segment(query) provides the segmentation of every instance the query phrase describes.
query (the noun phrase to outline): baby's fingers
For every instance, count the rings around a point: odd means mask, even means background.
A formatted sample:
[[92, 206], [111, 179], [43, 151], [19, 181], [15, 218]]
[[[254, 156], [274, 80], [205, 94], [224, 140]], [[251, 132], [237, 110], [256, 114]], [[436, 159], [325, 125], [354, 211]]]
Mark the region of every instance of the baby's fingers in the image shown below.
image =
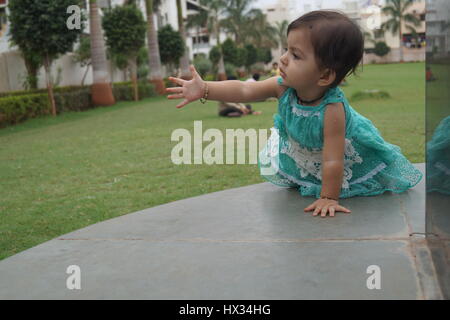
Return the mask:
[[189, 102], [190, 104], [190, 101], [186, 99], [182, 102], [182, 103], [176, 106], [176, 108], [181, 108], [188, 104]]
[[332, 217], [336, 216], [335, 215], [335, 209], [332, 205], [329, 209], [330, 215]]
[[336, 209], [339, 211], [341, 211], [345, 213], [350, 213], [352, 212], [348, 209], [344, 207], [338, 205], [337, 207], [336, 205]]
[[166, 92], [179, 93], [183, 91], [183, 88], [181, 87], [174, 87], [172, 88], [166, 88]]
[[174, 94], [176, 95], [170, 95], [166, 97], [169, 99], [179, 99], [184, 98], [184, 94]]
[[183, 85], [185, 81], [185, 80], [178, 78], [173, 77], [169, 77], [168, 79], [173, 82], [181, 86], [183, 86]]

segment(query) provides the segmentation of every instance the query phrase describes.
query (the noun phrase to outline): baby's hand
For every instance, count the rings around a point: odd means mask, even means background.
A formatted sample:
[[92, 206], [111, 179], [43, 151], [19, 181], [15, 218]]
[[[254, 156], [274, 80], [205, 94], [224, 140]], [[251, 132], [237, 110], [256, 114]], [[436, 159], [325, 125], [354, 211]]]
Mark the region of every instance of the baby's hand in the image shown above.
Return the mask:
[[309, 206], [304, 209], [305, 212], [310, 211], [314, 209], [313, 217], [314, 216], [318, 215], [320, 211], [321, 213], [321, 217], [326, 217], [327, 213], [329, 212], [331, 217], [334, 217], [335, 211], [341, 211], [345, 213], [349, 213], [352, 212], [344, 207], [343, 207], [338, 204], [338, 201], [329, 199], [318, 199], [313, 203]]
[[166, 92], [178, 93], [173, 95], [169, 95], [167, 99], [182, 99], [182, 98], [186, 99], [175, 107], [180, 108], [191, 102], [195, 101], [203, 97], [205, 88], [205, 84], [198, 73], [193, 65], [191, 65], [190, 69], [193, 76], [193, 79], [189, 81], [178, 78], [170, 77], [168, 79], [173, 82], [181, 86], [182, 87], [167, 88]]

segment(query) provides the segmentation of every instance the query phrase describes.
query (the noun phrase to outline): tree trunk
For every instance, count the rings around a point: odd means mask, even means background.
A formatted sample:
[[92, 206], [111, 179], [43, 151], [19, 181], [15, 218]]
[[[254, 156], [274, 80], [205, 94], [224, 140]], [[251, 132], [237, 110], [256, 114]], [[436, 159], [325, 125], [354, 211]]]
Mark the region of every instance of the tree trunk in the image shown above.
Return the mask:
[[90, 30], [91, 52], [91, 61], [93, 72], [93, 84], [91, 88], [92, 98], [93, 105], [113, 105], [115, 101], [112, 91], [111, 85], [109, 81], [110, 77], [108, 72], [104, 41], [101, 27], [100, 18], [98, 11], [97, 0], [89, 0], [90, 12]]
[[84, 86], [85, 79], [88, 73], [90, 66], [90, 64], [87, 65], [87, 66], [81, 82], [81, 86]]
[[163, 80], [161, 69], [161, 63], [157, 33], [154, 23], [153, 0], [146, 0], [147, 26], [148, 53], [149, 57], [149, 80], [155, 87], [156, 92], [161, 95], [165, 95], [165, 84]]
[[132, 58], [130, 58], [129, 61], [130, 73], [133, 87], [134, 95], [134, 101], [138, 101], [139, 99], [138, 89], [137, 76], [137, 66], [136, 57]]
[[50, 61], [48, 53], [44, 59], [44, 65], [46, 77], [46, 82], [48, 93], [48, 95], [52, 111], [52, 115], [56, 117], [56, 106], [54, 98], [53, 89], [51, 78]]
[[403, 40], [402, 33], [402, 21], [400, 18], [399, 27], [399, 41], [400, 39], [399, 48], [400, 58], [400, 62], [404, 62], [403, 51], [402, 38]]
[[178, 20], [179, 32], [185, 45], [185, 50], [183, 55], [180, 59], [179, 61], [181, 72], [181, 78], [187, 80], [193, 79], [191, 73], [189, 69], [189, 57], [188, 48], [186, 44], [186, 37], [184, 25], [184, 21], [183, 17], [182, 12], [181, 0], [177, 0], [177, 6]]
[[218, 18], [216, 14], [216, 20], [215, 22], [216, 28], [217, 45], [219, 49], [220, 55], [219, 63], [218, 68], [218, 80], [220, 81], [227, 80], [227, 77], [224, 64], [223, 53], [220, 40], [220, 31], [219, 27]]
[[32, 58], [28, 57], [24, 54], [22, 54], [25, 64], [27, 71], [27, 82], [29, 86], [29, 89], [34, 90], [32, 89], [37, 89], [38, 83], [38, 76], [37, 76], [39, 68], [39, 65], [36, 65], [32, 60]]

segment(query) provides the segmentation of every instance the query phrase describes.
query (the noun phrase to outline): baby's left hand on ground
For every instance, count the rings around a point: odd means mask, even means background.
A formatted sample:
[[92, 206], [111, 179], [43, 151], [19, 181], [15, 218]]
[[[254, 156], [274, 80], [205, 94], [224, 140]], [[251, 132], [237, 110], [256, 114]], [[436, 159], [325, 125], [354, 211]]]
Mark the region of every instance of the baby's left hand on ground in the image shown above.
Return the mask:
[[345, 213], [349, 213], [352, 212], [348, 209], [344, 207], [339, 205], [338, 201], [334, 200], [326, 199], [318, 199], [313, 203], [309, 206], [304, 209], [305, 212], [314, 210], [313, 216], [317, 216], [320, 212], [321, 216], [322, 217], [326, 217], [326, 216], [328, 212], [331, 217], [334, 217], [335, 212], [339, 212], [340, 211]]

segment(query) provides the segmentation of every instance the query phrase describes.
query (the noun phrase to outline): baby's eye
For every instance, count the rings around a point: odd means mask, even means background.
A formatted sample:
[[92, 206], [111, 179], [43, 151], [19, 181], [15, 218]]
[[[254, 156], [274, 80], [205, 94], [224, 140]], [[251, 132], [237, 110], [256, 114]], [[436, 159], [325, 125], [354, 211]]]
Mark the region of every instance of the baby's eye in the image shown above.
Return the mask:
[[288, 48], [284, 48], [284, 52], [287, 52], [288, 50]]
[[293, 54], [294, 59], [299, 59], [299, 57], [293, 53], [292, 56]]

